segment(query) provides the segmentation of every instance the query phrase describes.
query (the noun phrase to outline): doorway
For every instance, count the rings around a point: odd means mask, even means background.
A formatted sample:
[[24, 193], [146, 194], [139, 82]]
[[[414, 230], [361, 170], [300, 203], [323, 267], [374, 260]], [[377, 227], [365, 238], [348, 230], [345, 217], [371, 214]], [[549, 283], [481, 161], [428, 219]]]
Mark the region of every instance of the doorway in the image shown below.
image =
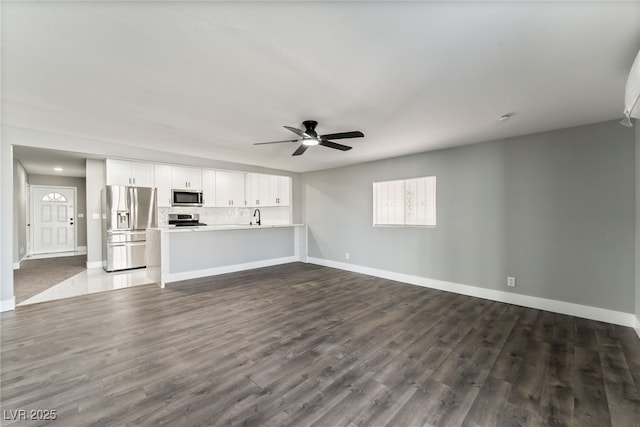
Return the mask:
[[41, 254], [52, 254], [64, 252], [73, 252], [77, 245], [76, 220], [76, 187], [30, 185], [29, 221], [28, 225], [29, 231], [29, 252], [30, 256]]

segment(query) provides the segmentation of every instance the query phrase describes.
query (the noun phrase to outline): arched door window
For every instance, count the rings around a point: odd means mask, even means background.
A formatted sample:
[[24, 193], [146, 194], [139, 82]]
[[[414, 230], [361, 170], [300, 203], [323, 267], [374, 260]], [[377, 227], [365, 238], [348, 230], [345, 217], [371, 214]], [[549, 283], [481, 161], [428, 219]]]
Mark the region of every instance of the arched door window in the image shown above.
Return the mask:
[[41, 201], [48, 202], [66, 202], [67, 200], [65, 196], [59, 193], [55, 192], [51, 192], [49, 193], [44, 195], [41, 199]]

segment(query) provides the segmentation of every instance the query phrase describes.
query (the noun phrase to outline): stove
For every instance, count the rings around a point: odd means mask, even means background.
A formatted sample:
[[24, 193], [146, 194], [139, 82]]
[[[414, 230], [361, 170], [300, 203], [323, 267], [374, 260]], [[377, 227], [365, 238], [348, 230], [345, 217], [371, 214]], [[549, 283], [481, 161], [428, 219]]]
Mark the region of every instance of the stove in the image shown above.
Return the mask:
[[207, 224], [199, 222], [199, 214], [168, 214], [168, 224], [173, 225], [177, 227], [200, 226], [206, 226]]

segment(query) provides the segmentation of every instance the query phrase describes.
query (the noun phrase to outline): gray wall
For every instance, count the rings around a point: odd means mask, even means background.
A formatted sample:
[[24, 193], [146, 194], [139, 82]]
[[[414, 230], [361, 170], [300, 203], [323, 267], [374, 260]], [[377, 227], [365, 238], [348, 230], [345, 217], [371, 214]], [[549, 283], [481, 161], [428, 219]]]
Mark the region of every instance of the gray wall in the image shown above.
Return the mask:
[[17, 263], [26, 255], [27, 247], [27, 233], [26, 229], [27, 219], [27, 173], [22, 164], [18, 160], [13, 160], [13, 215], [14, 219], [13, 224], [13, 262]]
[[[78, 216], [76, 217], [77, 245], [80, 246], [87, 246], [86, 227], [86, 191], [85, 178], [77, 177], [72, 177], [45, 175], [40, 175], [30, 174], [28, 177], [28, 181], [30, 185], [62, 186], [77, 188], [76, 195], [76, 209]], [[80, 214], [84, 215], [81, 219]]]
[[[309, 256], [441, 280], [634, 313], [635, 253], [635, 200], [634, 132], [613, 121], [598, 124], [408, 156], [312, 173], [303, 174], [304, 221], [309, 225]], [[437, 228], [393, 228], [372, 226], [372, 182], [425, 175], [437, 175]], [[506, 288], [506, 275], [516, 276], [517, 288]], [[345, 252], [350, 252], [350, 261], [345, 260]]]
[[87, 224], [86, 228], [87, 232], [87, 262], [89, 266], [94, 267], [101, 266], [102, 258], [102, 228], [100, 216], [101, 214], [101, 191], [106, 183], [106, 177], [105, 164], [104, 160], [86, 159], [86, 212]]

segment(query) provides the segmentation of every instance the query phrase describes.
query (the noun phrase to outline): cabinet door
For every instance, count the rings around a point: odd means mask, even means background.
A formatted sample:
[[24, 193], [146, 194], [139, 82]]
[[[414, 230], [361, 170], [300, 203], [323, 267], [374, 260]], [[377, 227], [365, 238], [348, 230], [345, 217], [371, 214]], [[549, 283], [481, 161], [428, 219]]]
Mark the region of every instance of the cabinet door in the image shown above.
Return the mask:
[[291, 178], [286, 176], [277, 176], [277, 184], [278, 192], [276, 200], [276, 206], [289, 206], [291, 203], [291, 195], [290, 197], [291, 189]]
[[211, 170], [202, 170], [202, 185], [204, 204], [205, 207], [212, 207], [216, 206], [216, 200], [215, 196], [216, 192], [215, 189], [216, 179], [216, 175], [215, 171]]
[[215, 171], [215, 206], [220, 207], [228, 207], [232, 206], [231, 189], [231, 176], [229, 172], [219, 171]]
[[106, 164], [107, 185], [118, 185], [133, 186], [154, 187], [154, 166], [152, 163], [140, 162], [134, 162], [123, 160], [107, 159]]
[[201, 169], [188, 167], [172, 166], [172, 188], [179, 189], [202, 190], [202, 182]]
[[171, 166], [167, 165], [156, 164], [154, 167], [154, 178], [155, 186], [157, 189], [157, 203], [158, 207], [171, 207]]
[[271, 206], [277, 206], [278, 196], [278, 176], [274, 175], [266, 175], [265, 178], [266, 182], [266, 186], [265, 191], [267, 192], [266, 197], [266, 205]]
[[106, 159], [106, 185], [124, 185], [126, 186], [133, 185], [132, 181], [131, 172], [131, 162], [127, 161], [111, 159]]
[[231, 178], [231, 194], [232, 206], [237, 207], [242, 207], [247, 206], [247, 203], [245, 191], [245, 173], [237, 172], [230, 172]]
[[271, 201], [270, 188], [270, 175], [251, 173], [247, 175], [247, 181], [248, 183], [246, 191], [247, 195], [247, 204], [250, 206], [271, 206], [275, 200], [275, 196]]
[[154, 187], [154, 166], [152, 163], [138, 162], [131, 162], [131, 171], [132, 185], [136, 186], [145, 187]]
[[245, 174], [239, 172], [215, 171], [215, 194], [216, 206], [221, 207], [242, 207], [246, 206], [245, 200]]

